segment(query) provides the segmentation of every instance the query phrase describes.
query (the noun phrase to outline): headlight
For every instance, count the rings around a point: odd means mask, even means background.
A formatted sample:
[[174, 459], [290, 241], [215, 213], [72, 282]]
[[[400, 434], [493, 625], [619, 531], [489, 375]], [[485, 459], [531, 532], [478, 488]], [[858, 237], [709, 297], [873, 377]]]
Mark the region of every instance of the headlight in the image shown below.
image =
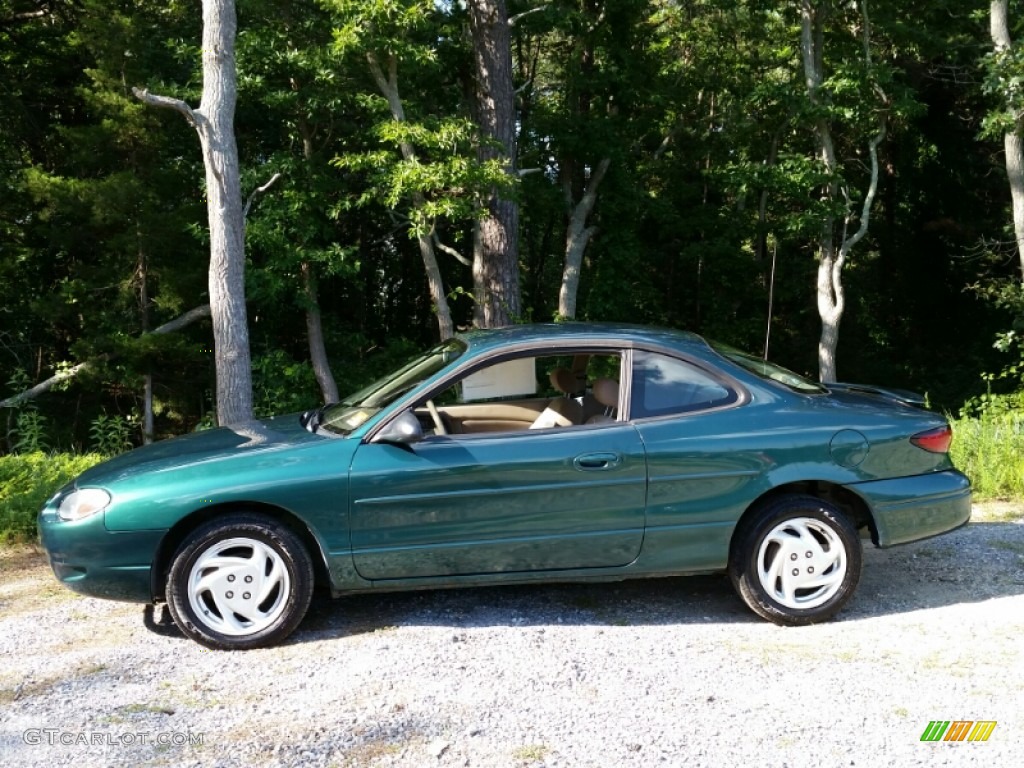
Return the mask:
[[104, 490], [96, 488], [88, 488], [73, 492], [64, 498], [59, 507], [57, 513], [60, 519], [67, 521], [79, 520], [102, 511], [109, 503], [111, 499], [110, 494]]

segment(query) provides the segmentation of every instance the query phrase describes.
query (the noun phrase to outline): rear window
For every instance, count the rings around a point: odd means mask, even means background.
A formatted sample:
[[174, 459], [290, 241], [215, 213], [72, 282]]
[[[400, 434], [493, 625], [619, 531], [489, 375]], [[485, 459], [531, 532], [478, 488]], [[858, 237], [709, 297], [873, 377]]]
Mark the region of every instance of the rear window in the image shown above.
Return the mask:
[[664, 416], [703, 410], [729, 404], [739, 399], [737, 393], [706, 372], [684, 361], [661, 354], [638, 350], [633, 353], [633, 370], [630, 409], [630, 419]]
[[754, 356], [719, 342], [708, 341], [709, 345], [720, 355], [763, 379], [781, 384], [797, 392], [808, 394], [822, 394], [828, 392], [823, 386], [783, 367], [766, 360]]

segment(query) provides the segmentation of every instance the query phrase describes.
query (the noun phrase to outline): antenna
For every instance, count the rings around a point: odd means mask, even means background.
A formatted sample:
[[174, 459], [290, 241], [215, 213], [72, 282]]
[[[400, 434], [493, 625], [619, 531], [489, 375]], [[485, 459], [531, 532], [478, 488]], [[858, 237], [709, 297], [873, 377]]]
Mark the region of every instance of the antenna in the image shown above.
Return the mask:
[[769, 288], [769, 297], [766, 332], [763, 359], [767, 363], [773, 311], [774, 289], [777, 249], [777, 240], [773, 238], [772, 247], [772, 255]]

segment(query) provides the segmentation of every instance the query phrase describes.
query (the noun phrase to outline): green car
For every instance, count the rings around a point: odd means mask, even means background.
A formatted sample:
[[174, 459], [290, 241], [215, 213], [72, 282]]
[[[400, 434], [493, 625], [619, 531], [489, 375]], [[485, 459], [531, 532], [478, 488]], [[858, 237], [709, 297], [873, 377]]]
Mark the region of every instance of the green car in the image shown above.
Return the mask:
[[880, 548], [928, 537], [965, 525], [971, 513], [970, 483], [949, 461], [950, 426], [909, 393], [857, 385], [818, 385], [771, 363], [685, 332], [625, 326], [560, 323], [471, 332], [443, 342], [371, 386], [315, 411], [202, 432], [147, 446], [93, 467], [50, 498], [39, 516], [41, 537], [58, 580], [85, 595], [148, 603], [164, 601], [181, 632], [211, 649], [247, 649], [279, 643], [300, 625], [316, 586], [333, 594], [512, 583], [600, 580], [726, 572], [751, 610], [777, 624], [804, 625], [829, 619], [851, 598], [862, 571], [861, 529]]

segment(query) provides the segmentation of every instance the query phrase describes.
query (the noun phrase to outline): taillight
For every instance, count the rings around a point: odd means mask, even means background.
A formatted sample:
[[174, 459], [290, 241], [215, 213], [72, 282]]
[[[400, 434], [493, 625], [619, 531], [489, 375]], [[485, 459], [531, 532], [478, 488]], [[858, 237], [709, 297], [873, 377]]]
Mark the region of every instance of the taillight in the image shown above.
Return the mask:
[[948, 425], [919, 433], [914, 435], [910, 438], [910, 442], [916, 446], [930, 452], [937, 453], [948, 453], [952, 439], [952, 428]]

